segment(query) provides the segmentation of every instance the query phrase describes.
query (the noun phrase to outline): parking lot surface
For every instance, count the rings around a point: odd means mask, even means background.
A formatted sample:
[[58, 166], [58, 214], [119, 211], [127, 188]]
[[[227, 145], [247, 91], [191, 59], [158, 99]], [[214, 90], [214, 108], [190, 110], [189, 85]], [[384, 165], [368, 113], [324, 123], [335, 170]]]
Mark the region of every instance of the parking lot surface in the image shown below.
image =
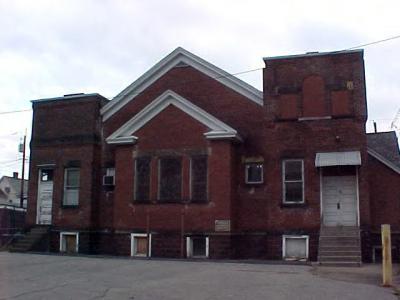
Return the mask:
[[0, 299], [142, 299], [288, 299], [397, 299], [391, 288], [381, 288], [372, 276], [366, 280], [357, 280], [357, 274], [350, 276], [352, 280], [347, 280], [333, 271], [334, 276], [329, 276], [329, 271], [317, 270], [312, 266], [216, 262], [199, 261], [149, 260], [70, 256], [27, 254], [0, 252]]

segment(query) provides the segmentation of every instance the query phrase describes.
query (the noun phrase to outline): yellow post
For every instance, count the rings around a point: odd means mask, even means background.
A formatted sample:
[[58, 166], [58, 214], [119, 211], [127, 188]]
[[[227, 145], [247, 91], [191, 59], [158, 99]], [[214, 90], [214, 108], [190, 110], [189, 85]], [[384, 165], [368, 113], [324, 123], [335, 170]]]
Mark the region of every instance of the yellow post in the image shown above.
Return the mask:
[[392, 267], [391, 246], [391, 238], [390, 225], [388, 224], [385, 224], [381, 225], [382, 247], [382, 264], [383, 286], [388, 287], [392, 285]]

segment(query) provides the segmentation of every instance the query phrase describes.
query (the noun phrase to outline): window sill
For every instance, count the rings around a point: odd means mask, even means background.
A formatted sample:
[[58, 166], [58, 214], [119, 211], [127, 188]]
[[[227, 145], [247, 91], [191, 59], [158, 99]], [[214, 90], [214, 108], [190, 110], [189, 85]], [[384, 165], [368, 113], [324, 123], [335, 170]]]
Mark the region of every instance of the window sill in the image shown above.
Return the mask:
[[140, 200], [135, 200], [134, 199], [133, 204], [155, 205], [170, 204], [196, 204], [198, 205], [207, 204], [210, 202], [207, 200], [200, 201], [192, 200], [146, 200], [148, 201]]
[[64, 208], [67, 209], [79, 208], [79, 205], [61, 205], [61, 208], [64, 209]]
[[248, 186], [259, 186], [264, 184], [264, 182], [246, 182], [244, 183]]
[[281, 203], [281, 208], [307, 208], [308, 206], [308, 204], [304, 202], [302, 203]]

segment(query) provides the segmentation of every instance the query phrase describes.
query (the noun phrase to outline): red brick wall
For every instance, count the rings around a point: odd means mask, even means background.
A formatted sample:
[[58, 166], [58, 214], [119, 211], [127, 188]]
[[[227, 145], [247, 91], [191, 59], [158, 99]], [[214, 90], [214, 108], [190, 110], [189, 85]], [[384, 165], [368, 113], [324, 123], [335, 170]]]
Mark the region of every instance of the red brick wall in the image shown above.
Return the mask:
[[[36, 222], [39, 165], [50, 164], [54, 165], [52, 224], [57, 227], [80, 228], [93, 227], [97, 221], [97, 213], [101, 183], [101, 175], [100, 163], [101, 159], [100, 126], [99, 111], [105, 100], [101, 97], [94, 96], [79, 99], [37, 102], [33, 106], [34, 110], [30, 159], [29, 182], [27, 225], [32, 227]], [[72, 161], [78, 161], [80, 165], [80, 181], [79, 206], [72, 208], [63, 208], [62, 204], [64, 180], [64, 168]]]
[[369, 168], [369, 181], [371, 197], [371, 222], [372, 230], [380, 231], [381, 224], [390, 224], [392, 231], [400, 232], [400, 175], [388, 167], [371, 156], [370, 155], [368, 160]]
[[[210, 130], [186, 114], [174, 107], [169, 107], [152, 120], [137, 132], [138, 140], [136, 146], [118, 146], [115, 152], [116, 164], [116, 182], [114, 204], [114, 228], [119, 229], [146, 229], [148, 216], [150, 230], [181, 230], [181, 213], [185, 215], [184, 226], [186, 232], [195, 232], [214, 231], [214, 219], [230, 219], [231, 212], [232, 166], [231, 141], [207, 141], [203, 134]], [[184, 157], [183, 170], [183, 200], [188, 200], [189, 188], [189, 159], [192, 152], [208, 153], [209, 202], [204, 204], [157, 203], [158, 176], [157, 171], [158, 158], [166, 153]], [[151, 204], [138, 204], [133, 201], [134, 181], [134, 155], [152, 155], [151, 189], [150, 196]]]

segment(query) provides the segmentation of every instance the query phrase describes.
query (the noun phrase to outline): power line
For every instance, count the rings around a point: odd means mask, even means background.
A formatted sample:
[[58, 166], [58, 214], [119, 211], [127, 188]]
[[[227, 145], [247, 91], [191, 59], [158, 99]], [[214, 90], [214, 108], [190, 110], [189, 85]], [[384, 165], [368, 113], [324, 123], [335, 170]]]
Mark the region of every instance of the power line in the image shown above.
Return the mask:
[[352, 50], [352, 49], [364, 47], [376, 44], [385, 42], [396, 39], [400, 38], [400, 35], [396, 35], [398, 36], [395, 36], [387, 38], [380, 40], [375, 41], [364, 44], [359, 45], [355, 46], [342, 50], [343, 51]]
[[[375, 41], [350, 47], [339, 51], [346, 51], [362, 47], [364, 47], [381, 43], [393, 40], [400, 38], [400, 34], [395, 36], [391, 37], [380, 40]], [[238, 75], [244, 74], [261, 70], [264, 68], [255, 68], [257, 69], [252, 69], [238, 72], [230, 74], [217, 76], [215, 77], [211, 77], [212, 79], [227, 78], [232, 77]], [[23, 112], [32, 111], [32, 109], [23, 109], [25, 110], [20, 110], [8, 111], [0, 112], [0, 115], [5, 114], [18, 113]], [[186, 84], [195, 82], [198, 80], [194, 80], [192, 81], [180, 82], [180, 84]], [[134, 97], [139, 95], [144, 92], [142, 92], [130, 95]]]
[[26, 109], [24, 110], [20, 110], [8, 111], [0, 112], [0, 114], [6, 114], [17, 113], [30, 111], [33, 109]]

